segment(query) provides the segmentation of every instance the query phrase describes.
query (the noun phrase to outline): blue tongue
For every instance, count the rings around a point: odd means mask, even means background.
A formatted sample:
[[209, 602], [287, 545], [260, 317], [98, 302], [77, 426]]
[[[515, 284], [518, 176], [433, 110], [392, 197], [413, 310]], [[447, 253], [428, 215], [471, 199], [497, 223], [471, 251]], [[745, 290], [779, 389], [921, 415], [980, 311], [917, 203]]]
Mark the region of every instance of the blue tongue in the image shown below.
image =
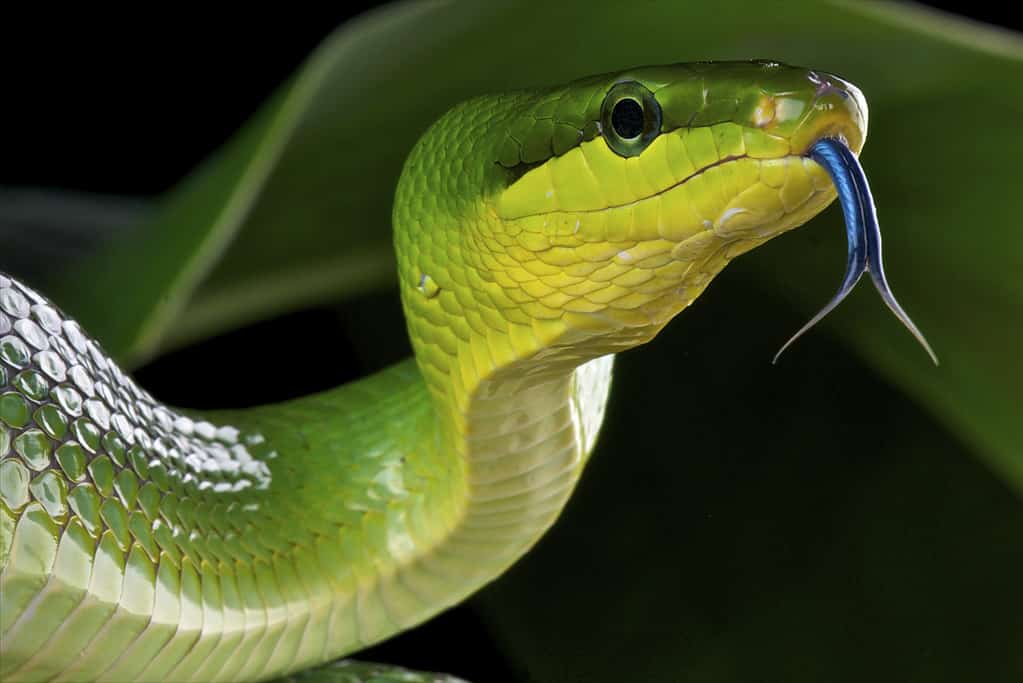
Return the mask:
[[938, 359], [925, 338], [896, 300], [886, 279], [883, 268], [881, 238], [874, 202], [863, 170], [854, 154], [840, 141], [833, 139], [822, 139], [809, 150], [808, 156], [823, 167], [829, 174], [837, 190], [845, 218], [848, 247], [846, 270], [839, 290], [827, 304], [783, 345], [773, 359], [774, 364], [789, 346], [831, 312], [852, 290], [865, 272], [869, 273], [875, 287], [888, 307], [923, 347], [937, 366]]

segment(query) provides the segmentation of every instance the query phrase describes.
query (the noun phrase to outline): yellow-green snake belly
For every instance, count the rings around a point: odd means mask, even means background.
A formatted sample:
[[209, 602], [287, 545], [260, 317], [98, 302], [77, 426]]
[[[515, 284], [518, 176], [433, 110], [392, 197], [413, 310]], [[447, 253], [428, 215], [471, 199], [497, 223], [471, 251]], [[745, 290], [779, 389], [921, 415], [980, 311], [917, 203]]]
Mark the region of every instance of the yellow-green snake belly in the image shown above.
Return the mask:
[[[675, 64], [601, 75], [552, 88], [482, 96], [455, 107], [434, 124], [411, 151], [395, 194], [393, 219], [400, 290], [415, 357], [365, 379], [287, 403], [197, 416], [163, 405], [135, 384], [80, 327], [28, 286], [0, 274], [0, 679], [7, 681], [263, 681], [330, 661], [410, 628], [463, 599], [504, 572], [554, 523], [577, 482], [597, 439], [610, 386], [613, 354], [647, 342], [698, 295], [731, 259], [812, 218], [837, 196], [827, 173], [806, 152], [825, 136], [858, 153], [866, 136], [867, 106], [857, 88], [831, 75], [766, 62]], [[298, 345], [253, 371], [269, 376], [306, 362]]]

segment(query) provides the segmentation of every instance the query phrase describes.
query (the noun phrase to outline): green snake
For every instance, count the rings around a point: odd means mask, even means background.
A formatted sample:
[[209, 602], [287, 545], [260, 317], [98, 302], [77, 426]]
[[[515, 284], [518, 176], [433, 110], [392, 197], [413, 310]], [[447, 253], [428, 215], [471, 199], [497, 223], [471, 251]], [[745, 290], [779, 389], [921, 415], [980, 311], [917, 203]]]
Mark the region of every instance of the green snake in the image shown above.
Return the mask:
[[[768, 62], [733, 62], [644, 67], [547, 88], [476, 97], [451, 109], [423, 135], [409, 155], [393, 198], [393, 228], [401, 295], [414, 357], [362, 380], [286, 403], [199, 416], [163, 405], [134, 383], [76, 323], [23, 283], [0, 274], [0, 678], [6, 681], [241, 681], [270, 679], [329, 662], [412, 627], [460, 601], [500, 575], [535, 544], [563, 510], [595, 445], [609, 392], [614, 354], [644, 344], [696, 298], [730, 260], [817, 215], [842, 191], [850, 237], [849, 270], [837, 302], [867, 270], [888, 302], [918, 336], [885, 285], [872, 205], [855, 157], [866, 137], [867, 105], [858, 88], [832, 75]], [[307, 361], [295, 347], [284, 362], [257, 370], [268, 375]]]

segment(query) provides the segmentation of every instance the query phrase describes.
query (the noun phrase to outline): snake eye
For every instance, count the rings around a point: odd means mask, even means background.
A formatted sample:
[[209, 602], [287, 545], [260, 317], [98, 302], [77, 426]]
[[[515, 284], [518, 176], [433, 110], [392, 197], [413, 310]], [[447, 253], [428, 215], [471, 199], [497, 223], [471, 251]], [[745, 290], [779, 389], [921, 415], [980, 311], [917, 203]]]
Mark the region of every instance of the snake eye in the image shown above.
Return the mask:
[[615, 84], [608, 92], [601, 107], [601, 132], [611, 150], [620, 156], [627, 157], [639, 155], [660, 132], [662, 117], [661, 108], [653, 94], [640, 83], [633, 81], [626, 81]]

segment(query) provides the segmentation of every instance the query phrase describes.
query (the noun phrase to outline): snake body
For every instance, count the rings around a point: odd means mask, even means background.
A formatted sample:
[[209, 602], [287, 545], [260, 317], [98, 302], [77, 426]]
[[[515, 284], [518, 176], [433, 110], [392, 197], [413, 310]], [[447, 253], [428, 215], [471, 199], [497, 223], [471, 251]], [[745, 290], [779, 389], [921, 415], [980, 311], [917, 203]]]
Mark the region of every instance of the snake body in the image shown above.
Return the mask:
[[[614, 354], [646, 342], [695, 299], [729, 260], [816, 215], [836, 196], [827, 172], [805, 155], [812, 144], [827, 136], [858, 153], [866, 132], [866, 103], [857, 88], [833, 76], [767, 62], [676, 64], [602, 75], [552, 88], [478, 97], [455, 107], [434, 124], [411, 151], [396, 190], [393, 219], [400, 286], [414, 357], [358, 382], [282, 404], [195, 416], [163, 405], [135, 384], [79, 326], [27, 285], [0, 275], [0, 635], [0, 678], [6, 681], [151, 680], [238, 681], [267, 679], [335, 659], [420, 623], [496, 578], [535, 543], [563, 509], [594, 446], [608, 396]], [[254, 368], [256, 376], [313, 369], [298, 340], [285, 359]]]

